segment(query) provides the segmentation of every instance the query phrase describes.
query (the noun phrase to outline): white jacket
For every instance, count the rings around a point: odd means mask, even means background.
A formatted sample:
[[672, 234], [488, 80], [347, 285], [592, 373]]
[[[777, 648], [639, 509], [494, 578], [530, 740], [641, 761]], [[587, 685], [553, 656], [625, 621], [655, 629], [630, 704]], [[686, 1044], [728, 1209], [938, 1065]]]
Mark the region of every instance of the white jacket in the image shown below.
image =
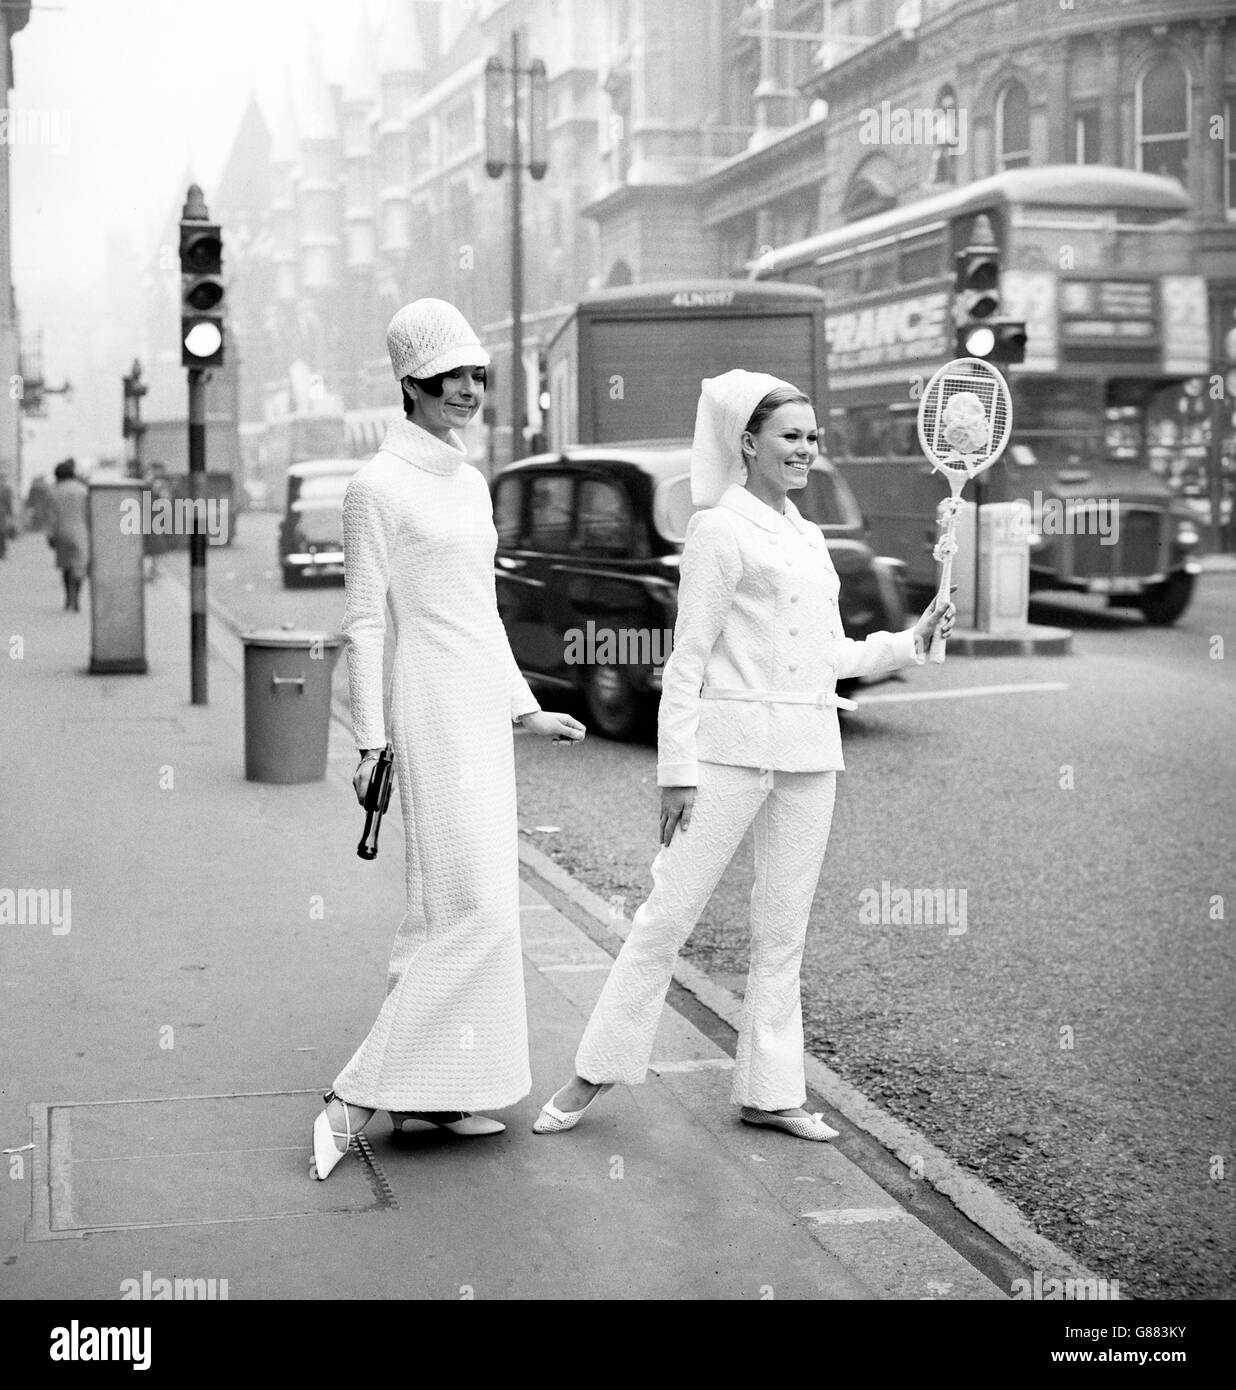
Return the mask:
[[659, 718], [658, 786], [697, 786], [699, 761], [790, 771], [840, 770], [844, 769], [835, 691], [838, 679], [872, 675], [925, 660], [918, 654], [912, 628], [898, 633], [878, 632], [860, 642], [844, 637], [838, 603], [840, 583], [821, 531], [788, 501], [783, 517], [737, 483], [726, 490], [717, 506], [694, 514], [688, 526], [680, 573], [679, 606], [672, 653], [665, 666]]

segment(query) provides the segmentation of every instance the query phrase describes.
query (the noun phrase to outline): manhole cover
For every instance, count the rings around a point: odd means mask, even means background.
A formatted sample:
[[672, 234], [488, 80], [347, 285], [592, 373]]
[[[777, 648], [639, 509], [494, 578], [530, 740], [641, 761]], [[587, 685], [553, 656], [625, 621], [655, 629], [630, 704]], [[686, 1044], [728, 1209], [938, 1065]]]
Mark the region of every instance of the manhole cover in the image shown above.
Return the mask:
[[27, 1240], [47, 1240], [110, 1230], [259, 1220], [397, 1208], [397, 1204], [363, 1134], [354, 1143], [354, 1154], [323, 1183], [309, 1179], [310, 1133], [321, 1095], [312, 1091], [87, 1103], [30, 1105], [36, 1159]]

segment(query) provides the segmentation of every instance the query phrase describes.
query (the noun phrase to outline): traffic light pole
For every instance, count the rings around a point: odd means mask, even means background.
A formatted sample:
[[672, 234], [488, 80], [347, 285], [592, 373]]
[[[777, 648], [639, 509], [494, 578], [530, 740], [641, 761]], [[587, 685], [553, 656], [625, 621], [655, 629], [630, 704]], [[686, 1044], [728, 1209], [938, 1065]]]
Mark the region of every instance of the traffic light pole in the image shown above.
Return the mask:
[[188, 371], [188, 435], [189, 479], [194, 523], [190, 536], [190, 618], [191, 704], [207, 705], [207, 661], [206, 628], [207, 618], [206, 553], [207, 537], [204, 523], [206, 488], [206, 418], [205, 387], [207, 371], [192, 367]]

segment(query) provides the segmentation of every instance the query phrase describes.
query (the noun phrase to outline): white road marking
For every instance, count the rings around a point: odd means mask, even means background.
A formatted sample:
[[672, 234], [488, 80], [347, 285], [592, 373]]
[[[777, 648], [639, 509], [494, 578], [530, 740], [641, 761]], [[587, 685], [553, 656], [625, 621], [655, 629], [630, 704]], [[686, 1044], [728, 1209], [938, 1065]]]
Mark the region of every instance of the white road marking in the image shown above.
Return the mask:
[[1061, 682], [1032, 682], [1028, 683], [955, 688], [951, 689], [883, 693], [857, 697], [859, 709], [876, 704], [938, 700], [1008, 694], [1046, 692], [1059, 692], [1069, 689], [1069, 684]]
[[734, 1066], [734, 1059], [729, 1057], [696, 1059], [650, 1065], [649, 1069], [656, 1074], [687, 1073], [708, 1070], [731, 1070]]
[[848, 1225], [909, 1219], [909, 1214], [905, 1209], [898, 1207], [876, 1208], [834, 1209], [803, 1213], [803, 1219], [811, 1220], [821, 1225]]

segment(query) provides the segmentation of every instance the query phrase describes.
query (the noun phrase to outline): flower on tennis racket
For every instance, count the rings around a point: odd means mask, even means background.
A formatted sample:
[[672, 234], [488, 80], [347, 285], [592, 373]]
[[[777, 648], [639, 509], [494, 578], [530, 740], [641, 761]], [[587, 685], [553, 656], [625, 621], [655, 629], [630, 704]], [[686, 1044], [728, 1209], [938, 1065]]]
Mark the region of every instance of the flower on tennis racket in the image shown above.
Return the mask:
[[933, 560], [942, 563], [946, 558], [958, 554], [959, 544], [953, 536], [944, 536], [937, 542], [933, 550]]
[[944, 439], [952, 447], [962, 454], [980, 452], [986, 445], [988, 420], [982, 401], [974, 392], [961, 391], [951, 395], [945, 405], [941, 415]]

